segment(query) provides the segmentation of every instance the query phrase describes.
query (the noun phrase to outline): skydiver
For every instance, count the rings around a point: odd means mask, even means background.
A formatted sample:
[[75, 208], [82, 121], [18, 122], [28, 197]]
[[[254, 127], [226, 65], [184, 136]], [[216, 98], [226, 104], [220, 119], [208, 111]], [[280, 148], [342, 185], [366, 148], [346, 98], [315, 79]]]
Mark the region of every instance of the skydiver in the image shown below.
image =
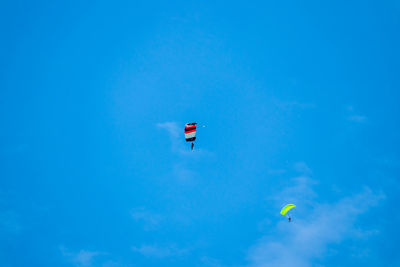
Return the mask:
[[291, 222], [291, 217], [289, 215], [288, 220], [288, 222]]
[[191, 149], [192, 151], [194, 147], [194, 143], [192, 142], [191, 142]]

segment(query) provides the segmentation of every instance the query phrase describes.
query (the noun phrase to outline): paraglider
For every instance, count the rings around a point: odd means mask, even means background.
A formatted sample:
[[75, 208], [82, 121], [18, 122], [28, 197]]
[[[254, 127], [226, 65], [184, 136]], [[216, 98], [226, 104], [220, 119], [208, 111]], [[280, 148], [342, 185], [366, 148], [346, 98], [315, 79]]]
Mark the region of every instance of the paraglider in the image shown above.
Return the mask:
[[[290, 210], [295, 207], [297, 206], [293, 204], [288, 204], [286, 205], [282, 208], [282, 209], [280, 213], [281, 213], [281, 215], [285, 216], [288, 212]], [[288, 215], [288, 221], [291, 222], [291, 218], [288, 214], [287, 217]]]
[[191, 150], [193, 150], [194, 146], [193, 140], [194, 142], [196, 138], [196, 131], [197, 123], [195, 122], [191, 123], [186, 123], [185, 126], [185, 138], [187, 142], [191, 142]]

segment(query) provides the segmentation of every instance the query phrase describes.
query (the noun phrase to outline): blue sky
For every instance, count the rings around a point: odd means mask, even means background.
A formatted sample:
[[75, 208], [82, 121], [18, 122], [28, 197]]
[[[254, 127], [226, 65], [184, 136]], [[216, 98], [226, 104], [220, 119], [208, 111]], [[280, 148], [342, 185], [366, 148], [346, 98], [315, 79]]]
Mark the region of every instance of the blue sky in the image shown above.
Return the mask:
[[[73, 1], [49, 3], [45, 1], [3, 1], [0, 10], [0, 237], [0, 266], [203, 266], [207, 267], [320, 266], [400, 266], [397, 250], [400, 217], [396, 209], [399, 200], [400, 150], [399, 134], [400, 64], [400, 2], [394, 1], [262, 1], [248, 2], [204, 1], [200, 2], [174, 1]], [[194, 153], [184, 139], [184, 123], [193, 121], [206, 126], [198, 130]], [[291, 224], [278, 212], [286, 203], [296, 203]]]

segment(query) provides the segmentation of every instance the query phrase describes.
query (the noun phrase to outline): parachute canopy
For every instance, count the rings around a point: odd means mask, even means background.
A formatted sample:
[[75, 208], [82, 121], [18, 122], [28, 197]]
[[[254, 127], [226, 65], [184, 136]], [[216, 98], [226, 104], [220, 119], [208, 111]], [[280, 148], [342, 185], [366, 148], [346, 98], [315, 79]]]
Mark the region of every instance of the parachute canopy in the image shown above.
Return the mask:
[[196, 138], [196, 131], [197, 123], [193, 122], [194, 123], [186, 123], [185, 126], [185, 138], [187, 142], [191, 142], [195, 140]]
[[285, 205], [282, 209], [280, 213], [282, 214], [280, 215], [286, 215], [287, 212], [291, 209], [297, 206], [293, 204], [287, 204], [289, 205]]

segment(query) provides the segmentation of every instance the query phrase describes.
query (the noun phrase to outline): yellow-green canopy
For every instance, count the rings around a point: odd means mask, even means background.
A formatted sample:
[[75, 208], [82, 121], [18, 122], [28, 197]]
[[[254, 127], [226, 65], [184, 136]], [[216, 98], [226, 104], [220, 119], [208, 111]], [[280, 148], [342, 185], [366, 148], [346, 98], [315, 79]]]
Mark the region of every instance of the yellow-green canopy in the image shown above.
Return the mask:
[[282, 208], [282, 209], [280, 213], [282, 214], [280, 215], [286, 215], [287, 212], [291, 209], [297, 206], [293, 204], [288, 204], [286, 205]]

